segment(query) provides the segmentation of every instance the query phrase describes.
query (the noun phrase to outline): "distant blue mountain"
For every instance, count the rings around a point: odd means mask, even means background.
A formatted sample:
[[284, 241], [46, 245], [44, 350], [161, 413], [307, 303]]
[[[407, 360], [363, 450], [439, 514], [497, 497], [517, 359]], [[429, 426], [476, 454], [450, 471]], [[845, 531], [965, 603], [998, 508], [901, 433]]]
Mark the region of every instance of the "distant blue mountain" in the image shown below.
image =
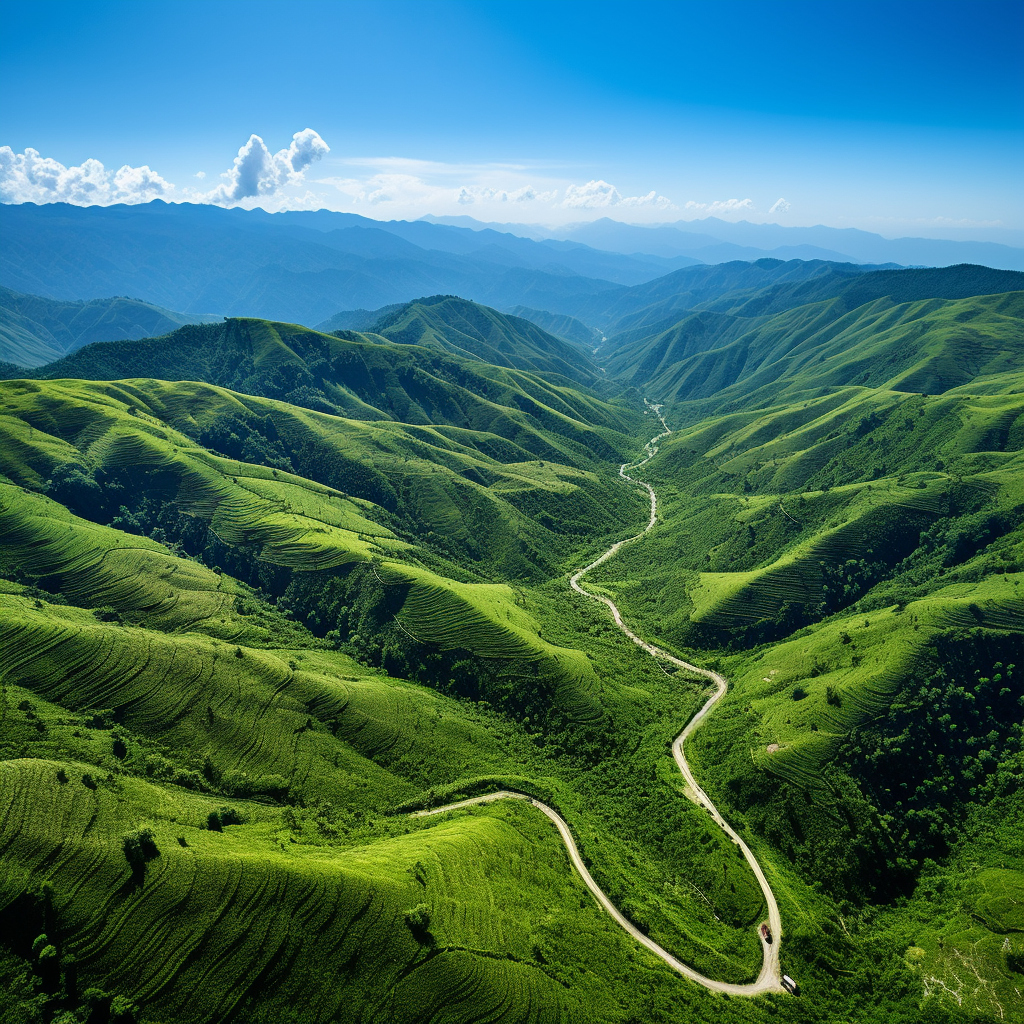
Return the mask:
[[134, 206], [0, 205], [0, 232], [5, 240], [0, 256], [0, 284], [23, 293], [74, 301], [125, 293], [188, 314], [248, 315], [313, 325], [344, 309], [374, 309], [425, 294], [451, 293], [499, 307], [524, 304], [543, 309], [568, 297], [582, 298], [655, 279], [668, 271], [697, 262], [689, 258], [632, 258], [573, 243], [542, 243], [496, 232], [478, 232], [417, 222], [377, 222], [354, 215], [324, 211], [279, 213], [157, 202]]
[[1024, 248], [994, 242], [911, 238], [887, 239], [880, 235], [852, 228], [842, 229], [823, 226], [793, 227], [742, 221], [735, 223], [712, 217], [653, 226], [627, 224], [607, 218], [551, 230], [535, 225], [484, 224], [467, 216], [423, 218], [434, 224], [497, 231], [514, 231], [536, 240], [559, 240], [583, 243], [597, 249], [631, 254], [636, 258], [678, 258], [684, 256], [709, 264], [769, 257], [781, 259], [823, 259], [842, 262], [940, 267], [968, 263], [1010, 270], [1024, 270]]

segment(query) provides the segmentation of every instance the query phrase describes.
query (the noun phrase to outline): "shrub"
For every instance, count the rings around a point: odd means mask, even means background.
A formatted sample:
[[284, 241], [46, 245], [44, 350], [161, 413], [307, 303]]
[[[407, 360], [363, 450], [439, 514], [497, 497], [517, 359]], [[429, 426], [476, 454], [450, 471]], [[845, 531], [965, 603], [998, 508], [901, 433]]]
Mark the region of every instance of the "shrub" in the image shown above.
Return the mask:
[[138, 1009], [137, 1005], [131, 1002], [127, 997], [118, 995], [111, 1000], [109, 1011], [109, 1018], [110, 1024], [133, 1024], [137, 1019]]
[[405, 921], [413, 935], [421, 942], [432, 943], [433, 939], [430, 929], [432, 917], [429, 905], [422, 903], [415, 907], [405, 911]]
[[149, 828], [141, 828], [128, 833], [123, 837], [122, 844], [123, 852], [134, 875], [139, 876], [144, 873], [146, 864], [160, 854], [156, 845], [154, 832]]
[[243, 817], [233, 808], [227, 806], [223, 806], [218, 809], [209, 813], [207, 820], [207, 825], [210, 830], [220, 832], [224, 826], [243, 823]]

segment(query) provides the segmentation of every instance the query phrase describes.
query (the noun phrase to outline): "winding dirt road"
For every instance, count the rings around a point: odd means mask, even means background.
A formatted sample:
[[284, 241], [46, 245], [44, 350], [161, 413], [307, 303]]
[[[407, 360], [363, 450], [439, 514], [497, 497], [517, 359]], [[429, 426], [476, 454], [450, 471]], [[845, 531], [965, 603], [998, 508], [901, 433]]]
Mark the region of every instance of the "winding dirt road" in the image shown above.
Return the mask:
[[708, 978], [682, 962], [643, 933], [622, 915], [592, 877], [584, 864], [567, 823], [554, 809], [528, 795], [512, 791], [501, 791], [457, 802], [438, 808], [416, 812], [414, 816], [429, 816], [504, 799], [526, 800], [555, 823], [572, 863], [588, 888], [608, 914], [631, 936], [681, 975], [711, 990], [738, 996], [753, 996], [770, 992], [784, 992], [779, 964], [782, 926], [776, 899], [758, 862], [744, 841], [725, 820], [694, 777], [684, 753], [684, 744], [728, 689], [727, 680], [719, 673], [690, 664], [643, 640], [629, 629], [613, 601], [606, 596], [588, 591], [581, 586], [582, 577], [614, 556], [624, 546], [644, 536], [655, 524], [657, 516], [657, 496], [652, 486], [628, 475], [627, 470], [637, 470], [657, 454], [659, 441], [671, 433], [657, 405], [648, 405], [666, 429], [645, 445], [647, 456], [639, 462], [622, 464], [619, 475], [625, 480], [643, 487], [650, 493], [650, 520], [643, 531], [635, 536], [615, 543], [597, 559], [573, 575], [569, 582], [572, 589], [581, 595], [607, 605], [618, 628], [634, 643], [653, 657], [710, 680], [715, 686], [715, 691], [672, 743], [672, 753], [694, 800], [707, 810], [715, 821], [739, 848], [758, 881], [766, 902], [773, 943], [759, 936], [763, 953], [762, 968], [756, 980], [748, 984], [734, 984]]

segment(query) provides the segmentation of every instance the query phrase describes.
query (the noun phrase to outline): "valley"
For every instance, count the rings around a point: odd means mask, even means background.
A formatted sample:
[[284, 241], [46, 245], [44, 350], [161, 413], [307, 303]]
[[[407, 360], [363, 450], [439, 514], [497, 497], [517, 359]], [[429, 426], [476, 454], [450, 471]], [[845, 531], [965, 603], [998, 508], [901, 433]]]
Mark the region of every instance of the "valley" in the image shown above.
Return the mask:
[[[807, 260], [684, 267], [599, 291], [572, 277], [573, 300], [545, 305], [526, 287], [508, 313], [450, 294], [315, 311], [334, 332], [248, 315], [78, 346], [38, 366], [5, 363], [0, 374], [0, 899], [0, 1010], [10, 1021], [112, 1019], [119, 1005], [136, 1021], [611, 1021], [972, 1022], [1011, 1019], [1019, 1006], [1024, 864], [1021, 637], [1024, 632], [1024, 347], [1022, 274], [979, 267], [894, 270]], [[800, 982], [799, 997], [781, 989], [781, 971]]]

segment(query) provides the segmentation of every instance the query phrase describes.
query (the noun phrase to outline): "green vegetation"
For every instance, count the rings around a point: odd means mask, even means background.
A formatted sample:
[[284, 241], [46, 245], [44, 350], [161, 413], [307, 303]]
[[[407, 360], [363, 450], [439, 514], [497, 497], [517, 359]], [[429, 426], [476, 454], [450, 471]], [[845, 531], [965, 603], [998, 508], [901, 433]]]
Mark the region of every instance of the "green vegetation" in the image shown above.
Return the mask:
[[[647, 496], [616, 475], [660, 426], [624, 383], [621, 396], [578, 351], [514, 318], [443, 296], [394, 309], [364, 335], [246, 319], [184, 329], [150, 341], [90, 346], [35, 375], [0, 382], [0, 1020], [19, 1021], [622, 1021], [958, 1022], [1010, 1019], [1020, 1010], [1024, 883], [1024, 661], [1024, 409], [1019, 294], [948, 295], [949, 277], [888, 278], [891, 295], [877, 295], [877, 275], [752, 268], [775, 278], [762, 309], [694, 310], [658, 335], [621, 339], [607, 366], [663, 401], [673, 432], [640, 472], [658, 490], [658, 525], [587, 578], [614, 598], [637, 633], [729, 677], [731, 689], [686, 746], [697, 777], [763, 864], [782, 909], [782, 963], [804, 994], [731, 1000], [681, 980], [614, 926], [572, 871], [555, 829], [525, 801], [500, 801], [430, 818], [408, 812], [504, 788], [536, 795], [567, 819], [592, 876], [637, 927], [710, 978], [750, 982], [761, 966], [762, 893], [730, 839], [684, 792], [669, 746], [707, 696], [706, 681], [667, 671], [623, 638], [601, 606], [571, 594], [566, 576], [646, 521]], [[843, 311], [854, 275], [868, 298]], [[814, 304], [774, 309], [809, 290]]]
[[600, 378], [598, 367], [576, 347], [547, 332], [528, 319], [500, 314], [494, 310], [453, 296], [434, 296], [411, 303], [379, 319], [371, 330], [395, 342], [434, 347], [468, 358], [486, 361], [494, 365], [513, 367], [544, 373], [554, 373], [583, 384], [594, 385]]
[[562, 314], [556, 314], [519, 305], [512, 308], [509, 313], [513, 316], [530, 321], [547, 332], [590, 351], [594, 350], [602, 342], [602, 334], [574, 317]]
[[41, 366], [93, 342], [148, 338], [165, 333], [183, 324], [218, 322], [220, 317], [176, 313], [142, 301], [121, 297], [83, 302], [65, 302], [34, 295], [26, 295], [0, 287], [0, 360], [28, 368]]

